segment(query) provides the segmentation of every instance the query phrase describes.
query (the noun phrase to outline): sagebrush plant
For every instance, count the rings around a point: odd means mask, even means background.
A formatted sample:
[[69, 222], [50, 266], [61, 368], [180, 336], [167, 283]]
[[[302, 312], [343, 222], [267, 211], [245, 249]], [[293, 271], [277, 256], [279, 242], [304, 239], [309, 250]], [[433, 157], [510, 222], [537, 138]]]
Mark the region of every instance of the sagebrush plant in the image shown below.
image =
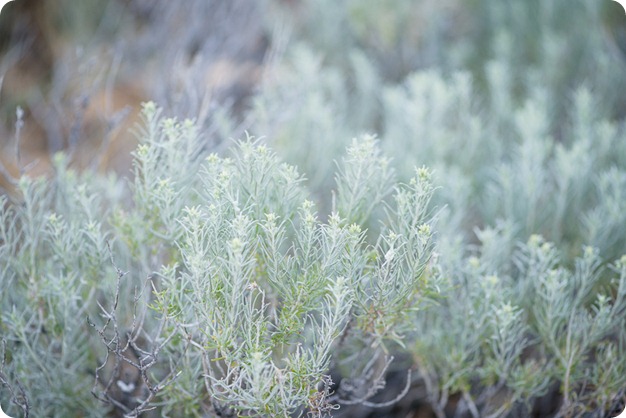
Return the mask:
[[[519, 233], [515, 238], [525, 242], [532, 233], [540, 233], [553, 242], [570, 246], [564, 253], [573, 256], [584, 243], [608, 249], [603, 235], [613, 230], [612, 241], [623, 235], [623, 229], [607, 227], [596, 222], [600, 213], [608, 215], [608, 208], [598, 209], [610, 199], [609, 189], [620, 186], [615, 173], [603, 181], [601, 172], [623, 169], [622, 127], [614, 119], [623, 107], [614, 90], [623, 83], [623, 62], [603, 20], [604, 2], [559, 0], [548, 5], [535, 0], [516, 5], [489, 0], [463, 3], [451, 0], [438, 10], [431, 10], [431, 2], [418, 3], [404, 0], [388, 0], [384, 14], [368, 2], [346, 2], [334, 8], [318, 2], [303, 2], [304, 14], [294, 16], [295, 40], [277, 70], [290, 76], [268, 79], [255, 99], [256, 106], [250, 112], [254, 128], [269, 133], [277, 153], [309, 174], [313, 190], [325, 190], [332, 184], [328, 165], [356, 132], [376, 132], [387, 155], [392, 157], [400, 180], [409, 180], [413, 166], [428, 165], [436, 173], [435, 183], [442, 188], [434, 202], [453, 216], [440, 226], [445, 240], [456, 230], [465, 239], [471, 239], [475, 227], [495, 226], [502, 221], [513, 221]], [[399, 24], [418, 11], [428, 14], [428, 23], [420, 26], [420, 34], [416, 39], [413, 25]], [[431, 48], [443, 52], [425, 62], [414, 60], [407, 65], [405, 57], [427, 57]], [[618, 251], [607, 258], [620, 257], [618, 244], [610, 246]], [[412, 38], [411, 49], [400, 45]], [[459, 22], [456, 32], [447, 26]], [[587, 239], [590, 233], [599, 238]], [[296, 136], [305, 142], [291, 140]]]
[[[31, 414], [104, 416], [110, 408], [127, 417], [157, 409], [163, 416], [258, 416], [329, 415], [342, 404], [387, 405], [369, 401], [383, 388], [384, 375], [395, 352], [409, 352], [419, 373], [411, 382], [424, 384], [434, 412], [442, 417], [451, 396], [461, 395], [457, 414], [500, 416], [525, 410], [554, 383], [560, 382], [562, 394], [561, 413], [570, 416], [591, 410], [598, 414], [611, 407], [626, 377], [620, 373], [625, 307], [626, 275], [622, 258], [606, 269], [597, 251], [587, 246], [571, 268], [561, 264], [557, 247], [532, 234], [526, 246], [515, 245], [516, 228], [505, 225], [476, 232], [482, 243], [469, 259], [464, 250], [433, 256], [435, 218], [430, 203], [435, 190], [430, 170], [418, 167], [409, 183], [397, 185], [391, 164], [372, 135], [355, 139], [339, 164], [330, 214], [322, 219], [307, 196], [304, 177], [252, 137], [235, 145], [229, 158], [205, 154], [194, 122], [163, 118], [155, 104], [147, 103], [129, 188], [114, 179], [73, 172], [61, 154], [56, 159], [56, 170], [51, 180], [20, 178], [16, 198], [2, 198], [2, 318], [4, 359], [1, 371], [10, 413], [21, 407]], [[334, 394], [331, 370], [340, 370], [344, 377]], [[105, 403], [94, 409], [97, 398]]]
[[[439, 9], [430, 1], [389, 0], [380, 4], [371, 1], [301, 2], [302, 14], [286, 12], [286, 26], [293, 24], [294, 36], [244, 115], [251, 131], [268, 135], [264, 141], [247, 137], [223, 155], [209, 154], [210, 146], [239, 125], [226, 117], [216, 138], [207, 137], [207, 109], [195, 85], [202, 72], [184, 81], [185, 101], [159, 95], [179, 104], [176, 114], [203, 113], [196, 122], [164, 118], [154, 103], [145, 104], [132, 175], [129, 181], [72, 171], [64, 156], [55, 157], [55, 173], [48, 179], [20, 178], [15, 196], [3, 197], [0, 227], [0, 295], [2, 350], [0, 402], [8, 412], [47, 416], [159, 415], [164, 416], [353, 416], [366, 414], [352, 406], [375, 408], [375, 417], [414, 412], [401, 403], [427, 403], [427, 412], [438, 417], [526, 416], [601, 417], [615, 413], [626, 388], [625, 335], [626, 154], [620, 90], [623, 63], [601, 23], [601, 2], [589, 0], [517, 3], [480, 0], [463, 3], [451, 0]], [[399, 370], [407, 378], [405, 387], [384, 386], [386, 378]], [[285, 12], [288, 3], [265, 4]]]
[[[67, 168], [63, 157], [56, 158], [56, 172], [53, 180], [21, 178], [18, 183], [19, 201], [10, 203], [7, 197], [2, 197], [1, 248], [2, 256], [1, 295], [2, 305], [3, 373], [9, 383], [25, 389], [20, 399], [29, 404], [33, 415], [60, 416], [68, 414], [68, 405], [72, 405], [73, 414], [94, 415], [92, 396], [84, 390], [93, 381], [87, 370], [92, 369], [96, 354], [94, 342], [90, 339], [86, 318], [89, 313], [98, 312], [96, 302], [110, 286], [111, 273], [103, 255], [108, 236], [104, 201], [115, 195], [115, 189], [111, 184], [90, 176], [78, 176]], [[3, 391], [3, 406], [9, 400]]]
[[[18, 196], [11, 201], [3, 197], [2, 247], [2, 333], [6, 346], [2, 373], [10, 388], [22, 388], [33, 416], [106, 415], [106, 404], [94, 409], [92, 394], [127, 417], [155, 408], [170, 416], [232, 415], [243, 416], [290, 416], [305, 413], [322, 416], [349, 399], [332, 398], [330, 372], [342, 352], [352, 351], [355, 339], [372, 353], [390, 353], [390, 344], [401, 343], [422, 301], [434, 294], [437, 278], [426, 269], [432, 253], [432, 218], [427, 205], [433, 192], [429, 171], [423, 167], [407, 185], [395, 185], [391, 168], [371, 135], [354, 140], [337, 174], [336, 207], [326, 220], [320, 220], [295, 167], [282, 163], [267, 147], [250, 138], [235, 145], [232, 157], [206, 156], [199, 147], [200, 137], [193, 122], [162, 118], [155, 104], [144, 105], [144, 126], [139, 132], [142, 141], [135, 154], [134, 177], [127, 188], [113, 180], [105, 181], [92, 174], [77, 175], [58, 157], [56, 173], [51, 181], [20, 179]], [[373, 216], [377, 205], [386, 206], [381, 237], [369, 236], [362, 224]], [[381, 387], [377, 377], [362, 384]]]
[[[604, 416], [618, 401], [625, 382], [618, 376], [624, 363], [608, 365], [623, 348], [623, 310], [620, 296], [621, 266], [624, 244], [624, 126], [616, 116], [624, 112], [614, 88], [623, 82], [623, 60], [603, 21], [604, 2], [578, 1], [507, 3], [490, 1], [450, 2], [431, 17], [416, 39], [413, 25], [396, 24], [420, 8], [413, 2], [391, 0], [384, 13], [367, 3], [345, 2], [335, 9], [316, 2], [304, 2], [305, 13], [295, 16], [297, 49], [307, 51], [307, 61], [288, 53], [280, 69], [298, 73], [299, 85], [285, 78], [264, 85], [251, 112], [261, 128], [271, 127], [276, 152], [310, 172], [324, 173], [338, 141], [345, 145], [350, 135], [333, 136], [337, 132], [375, 131], [400, 180], [410, 178], [414, 166], [431, 166], [438, 190], [432, 203], [441, 208], [437, 219], [438, 273], [452, 284], [441, 303], [419, 313], [409, 340], [416, 343], [409, 349], [420, 372], [415, 385], [425, 388], [433, 411], [439, 416], [524, 416], [531, 412], [563, 416]], [[525, 256], [533, 246], [552, 248], [549, 269], [540, 259]], [[548, 275], [557, 276], [560, 290], [545, 300]], [[289, 140], [296, 131], [314, 151], [299, 153], [300, 143]], [[326, 190], [329, 178], [312, 177], [312, 189]], [[591, 331], [589, 324], [605, 315], [608, 323]], [[307, 98], [318, 96], [328, 101], [322, 110]], [[363, 58], [356, 67], [345, 58], [356, 52]], [[583, 301], [575, 288], [589, 286]], [[555, 408], [539, 411], [546, 398]], [[294, 107], [290, 93], [296, 91], [300, 106]], [[445, 29], [448, 22], [461, 23], [452, 30]], [[333, 139], [332, 147], [314, 146]], [[298, 67], [302, 62], [314, 62], [315, 66]], [[349, 86], [345, 93], [337, 85]]]
[[530, 400], [546, 393], [553, 382], [559, 382], [563, 397], [559, 413], [564, 416], [580, 416], [593, 411], [592, 416], [603, 416], [611, 406], [626, 381], [620, 374], [625, 364], [613, 356], [623, 350], [626, 279], [623, 258], [609, 266], [604, 266], [596, 249], [585, 247], [571, 270], [560, 265], [560, 255], [555, 245], [536, 235], [514, 249], [512, 257], [499, 249], [493, 252], [487, 250], [507, 243], [506, 232], [501, 230], [482, 233], [483, 252], [442, 268], [454, 277], [454, 285], [447, 299], [437, 306], [419, 314], [416, 324], [418, 336], [413, 351], [428, 393], [428, 398], [437, 416], [442, 417], [451, 394], [462, 394], [456, 412], [473, 416], [523, 416], [530, 413]]

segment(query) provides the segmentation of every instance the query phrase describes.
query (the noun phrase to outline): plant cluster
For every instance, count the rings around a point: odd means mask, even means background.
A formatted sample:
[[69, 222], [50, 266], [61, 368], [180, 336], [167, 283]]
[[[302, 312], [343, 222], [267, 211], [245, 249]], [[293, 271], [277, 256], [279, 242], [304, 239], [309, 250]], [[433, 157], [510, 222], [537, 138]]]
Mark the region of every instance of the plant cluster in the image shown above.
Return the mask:
[[[7, 358], [2, 371], [10, 387], [28, 388], [24, 396], [33, 415], [80, 414], [102, 416], [107, 409], [92, 409], [92, 394], [84, 389], [93, 381], [93, 394], [128, 417], [158, 407], [164, 416], [199, 415], [204, 410], [223, 416], [286, 416], [305, 411], [321, 417], [342, 401], [332, 397], [330, 370], [341, 359], [336, 353], [353, 350], [357, 340], [361, 351], [389, 352], [389, 344], [402, 343], [419, 305], [434, 291], [436, 278], [425, 271], [432, 254], [432, 235], [428, 204], [433, 191], [428, 170], [421, 168], [407, 185], [395, 185], [394, 203], [385, 200], [394, 184], [393, 175], [372, 136], [353, 141], [337, 175], [336, 210], [322, 222], [302, 186], [303, 178], [294, 167], [280, 162], [268, 148], [249, 138], [235, 146], [232, 157], [204, 156], [198, 148], [199, 135], [193, 123], [161, 118], [154, 104], [145, 104], [142, 142], [135, 154], [135, 179], [121, 191], [117, 182], [99, 182], [97, 176], [76, 174], [59, 157], [53, 185], [23, 178], [13, 202], [4, 197], [2, 217], [2, 306], [13, 306], [3, 311], [2, 324]], [[383, 228], [378, 237], [368, 237], [362, 225], [383, 202], [386, 206]], [[362, 385], [376, 384], [364, 377]]]
[[[179, 90], [164, 82], [159, 98], [169, 111], [144, 103], [130, 178], [77, 169], [64, 153], [55, 155], [49, 178], [18, 177], [13, 192], [0, 197], [0, 402], [8, 413], [38, 416], [235, 416], [405, 416], [419, 405], [429, 417], [603, 417], [617, 411], [626, 389], [626, 150], [620, 89], [624, 84], [619, 40], [604, 18], [604, 5], [592, 0], [511, 3], [489, 0], [436, 2], [403, 0], [304, 1], [262, 3], [267, 25], [275, 23], [271, 67], [247, 109], [235, 118], [222, 107], [210, 112], [204, 93], [195, 90], [203, 75], [192, 71]], [[214, 144], [245, 127], [268, 138], [236, 141], [214, 153]], [[160, 2], [151, 22], [166, 25], [177, 10]], [[183, 40], [191, 50], [202, 25], [193, 18]], [[163, 117], [164, 113], [179, 115], [198, 114], [197, 121]], [[204, 44], [198, 47], [199, 63], [214, 49]], [[150, 51], [164, 38], [146, 39]], [[193, 1], [199, 16], [206, 5]], [[25, 121], [18, 117], [17, 137]]]

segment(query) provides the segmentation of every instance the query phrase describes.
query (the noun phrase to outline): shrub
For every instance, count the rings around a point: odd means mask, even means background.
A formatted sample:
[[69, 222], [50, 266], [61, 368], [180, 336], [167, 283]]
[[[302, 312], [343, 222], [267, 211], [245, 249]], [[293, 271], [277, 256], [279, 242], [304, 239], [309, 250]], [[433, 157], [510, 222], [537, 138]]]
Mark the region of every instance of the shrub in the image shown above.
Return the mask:
[[290, 416], [305, 411], [322, 416], [338, 404], [331, 394], [330, 370], [342, 352], [353, 350], [357, 340], [366, 351], [389, 350], [389, 344], [402, 343], [403, 333], [408, 331], [415, 311], [435, 287], [426, 269], [432, 249], [428, 202], [433, 191], [427, 169], [419, 169], [410, 184], [397, 185], [379, 237], [369, 236], [362, 225], [385, 200], [394, 178], [371, 136], [353, 141], [337, 177], [337, 207], [325, 222], [320, 220], [302, 185], [303, 177], [251, 137], [235, 146], [232, 157], [204, 156], [198, 147], [199, 137], [193, 123], [160, 118], [160, 112], [152, 103], [144, 106], [144, 127], [135, 157], [134, 178], [126, 188], [116, 181], [106, 182], [92, 174], [79, 175], [68, 169], [62, 156], [57, 157], [57, 170], [51, 181], [21, 179], [16, 201], [3, 200], [2, 245], [2, 325], [7, 358], [2, 371], [11, 388], [23, 388], [32, 415], [106, 415], [106, 408], [94, 408], [89, 386], [95, 369], [94, 395], [129, 417], [158, 406], [164, 416], [197, 415], [210, 407], [213, 414]]
[[[405, 416], [422, 402], [435, 417], [527, 416], [602, 417], [615, 411], [624, 395], [625, 318], [626, 170], [620, 87], [624, 83], [619, 53], [605, 30], [600, 3], [592, 0], [515, 3], [480, 0], [429, 10], [434, 2], [388, 1], [303, 2], [293, 11], [268, 1], [262, 9], [286, 11], [285, 26], [294, 25], [294, 38], [285, 40], [277, 29], [273, 41], [287, 50], [272, 66], [239, 127], [223, 108], [209, 113], [201, 85], [212, 44], [200, 45], [205, 58], [176, 67], [191, 70], [155, 86], [156, 93], [176, 115], [200, 114], [197, 122], [163, 118], [155, 104], [145, 104], [131, 178], [122, 180], [87, 171], [78, 174], [65, 156], [57, 155], [49, 179], [18, 178], [16, 194], [0, 198], [0, 328], [1, 332], [0, 401], [9, 413], [42, 416], [366, 416]], [[210, 145], [246, 127], [269, 136], [265, 142], [248, 136], [222, 154], [208, 154]], [[180, 44], [193, 56], [198, 31], [207, 27], [197, 13]], [[178, 12], [163, 3], [155, 27]], [[149, 56], [169, 33], [154, 37], [148, 32]], [[246, 28], [250, 15], [228, 13]], [[180, 50], [172, 47], [165, 56], [178, 57]], [[416, 16], [428, 22], [415, 26]]]
[[[57, 155], [51, 180], [20, 178], [16, 197], [2, 201], [2, 286], [3, 384], [10, 389], [2, 400], [14, 414], [19, 406], [31, 414], [105, 416], [108, 408], [93, 408], [97, 398], [121, 415], [136, 416], [156, 408], [162, 416], [289, 416], [307, 413], [323, 417], [343, 404], [378, 405], [369, 400], [384, 387], [383, 379], [395, 353], [409, 353], [419, 374], [406, 385], [423, 384], [434, 412], [442, 418], [452, 396], [460, 396], [456, 413], [477, 416], [528, 413], [532, 403], [558, 381], [561, 385], [563, 415], [576, 415], [590, 409], [598, 413], [611, 407], [625, 377], [616, 361], [623, 352], [626, 276], [623, 259], [605, 267], [598, 251], [586, 246], [582, 256], [562, 263], [558, 247], [533, 234], [526, 245], [518, 246], [516, 229], [507, 224], [476, 231], [481, 243], [475, 251], [450, 244], [433, 258], [435, 218], [429, 206], [434, 190], [429, 169], [419, 168], [407, 184], [397, 184], [390, 164], [371, 135], [355, 139], [339, 165], [331, 214], [322, 221], [307, 196], [304, 178], [253, 137], [234, 145], [230, 158], [204, 152], [194, 123], [163, 118], [152, 103], [144, 105], [144, 127], [138, 131], [142, 142], [135, 153], [134, 177], [127, 185], [115, 179], [71, 171], [62, 155]], [[337, 387], [331, 378], [333, 369], [342, 377]], [[372, 362], [362, 362], [365, 352]]]

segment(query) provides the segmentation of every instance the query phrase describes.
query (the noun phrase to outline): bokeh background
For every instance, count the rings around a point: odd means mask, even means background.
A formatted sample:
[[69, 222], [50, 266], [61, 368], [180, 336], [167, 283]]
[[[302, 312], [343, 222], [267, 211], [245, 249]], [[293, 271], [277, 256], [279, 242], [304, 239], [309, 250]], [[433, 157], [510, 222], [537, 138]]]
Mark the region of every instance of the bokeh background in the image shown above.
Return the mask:
[[[384, 125], [385, 89], [405, 84], [410, 74], [430, 68], [447, 76], [462, 69], [473, 77], [472, 100], [481, 103], [499, 95], [521, 103], [541, 85], [549, 105], [551, 128], [557, 136], [566, 109], [571, 106], [571, 90], [585, 84], [612, 118], [620, 119], [624, 113], [624, 55], [626, 51], [626, 18], [620, 5], [613, 1], [561, 0], [546, 2], [535, 0], [506, 4], [493, 0], [381, 0], [187, 0], [181, 3], [164, 0], [15, 0], [6, 5], [0, 17], [0, 157], [7, 172], [16, 175], [21, 165], [34, 174], [46, 173], [50, 155], [61, 150], [71, 151], [77, 165], [92, 165], [125, 173], [136, 141], [129, 130], [136, 123], [141, 101], [154, 100], [171, 116], [197, 119], [207, 131], [207, 145], [213, 147], [246, 130], [274, 141], [288, 141], [303, 150], [323, 140], [322, 146], [341, 151], [353, 136], [366, 131], [384, 137], [390, 127]], [[24, 109], [20, 131], [21, 164], [15, 161], [16, 107]], [[498, 73], [504, 91], [494, 92], [494, 73]], [[313, 106], [323, 107], [318, 115], [302, 115]], [[295, 151], [285, 151], [287, 157], [294, 157]]]

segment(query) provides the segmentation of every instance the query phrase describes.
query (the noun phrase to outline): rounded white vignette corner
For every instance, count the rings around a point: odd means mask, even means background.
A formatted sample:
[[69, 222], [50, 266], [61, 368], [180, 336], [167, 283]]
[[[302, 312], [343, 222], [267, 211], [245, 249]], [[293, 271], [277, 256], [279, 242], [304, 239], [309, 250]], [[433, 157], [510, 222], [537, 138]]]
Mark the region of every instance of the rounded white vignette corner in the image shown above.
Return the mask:
[[613, 418], [626, 418], [626, 406], [624, 410], [625, 411], [623, 411], [618, 415], [617, 415]]
[[[626, 14], [626, 0], [612, 0], [614, 1], [622, 6]], [[620, 417], [621, 418], [621, 414]]]
[[[18, 1], [16, 0], [0, 0], [0, 13], [1, 15], [2, 11], [7, 4], [12, 1]], [[3, 415], [0, 415], [0, 418], [3, 418]], [[0, 412], [1, 414], [1, 409]]]
[[0, 418], [12, 418], [7, 415], [6, 415], [2, 409], [1, 404], [0, 407]]

